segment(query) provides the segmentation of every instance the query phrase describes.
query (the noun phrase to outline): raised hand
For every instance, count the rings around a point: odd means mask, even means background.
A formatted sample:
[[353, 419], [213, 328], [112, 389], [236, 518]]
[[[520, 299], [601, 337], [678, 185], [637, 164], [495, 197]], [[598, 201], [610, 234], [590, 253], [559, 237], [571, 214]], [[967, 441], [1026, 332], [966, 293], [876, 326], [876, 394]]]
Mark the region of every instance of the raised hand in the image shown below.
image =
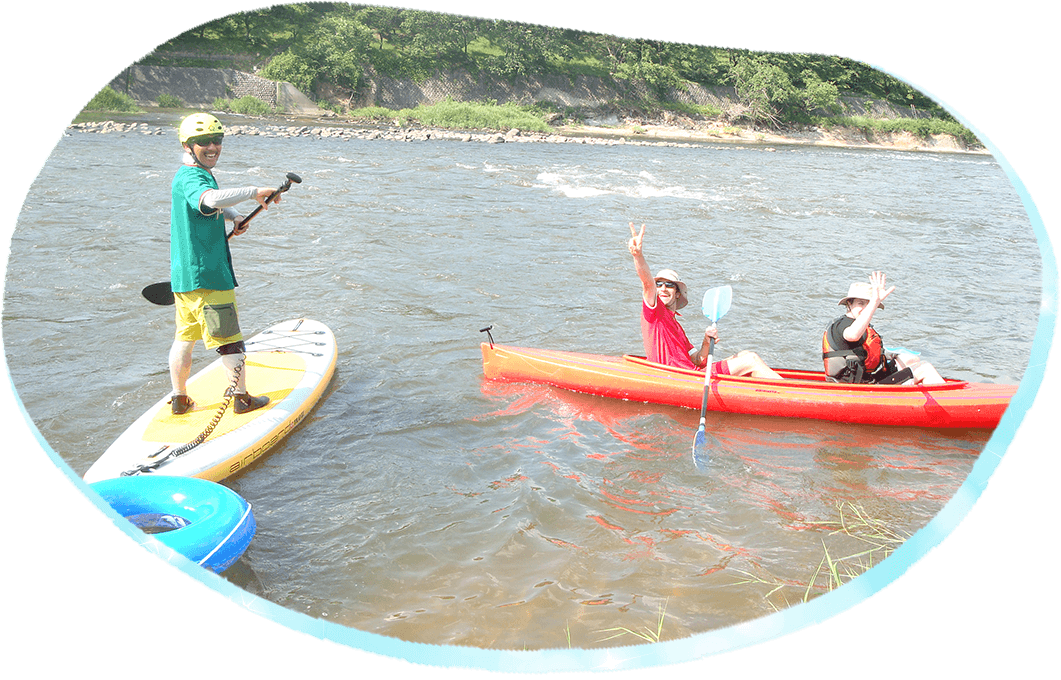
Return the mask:
[[890, 288], [886, 288], [886, 277], [884, 273], [880, 271], [875, 271], [870, 276], [871, 298], [869, 307], [873, 309], [895, 290], [895, 286], [891, 286]]
[[642, 224], [639, 232], [635, 230], [634, 224], [630, 223], [631, 238], [630, 239], [628, 245], [631, 255], [636, 257], [642, 255], [643, 249], [643, 241], [645, 228], [645, 224]]

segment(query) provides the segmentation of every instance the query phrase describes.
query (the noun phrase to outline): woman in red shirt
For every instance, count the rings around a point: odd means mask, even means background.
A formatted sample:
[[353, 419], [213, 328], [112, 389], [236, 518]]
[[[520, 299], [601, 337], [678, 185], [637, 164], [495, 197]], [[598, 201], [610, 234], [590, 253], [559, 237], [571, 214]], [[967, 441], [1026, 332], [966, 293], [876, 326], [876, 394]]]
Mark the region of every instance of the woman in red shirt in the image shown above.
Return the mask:
[[[717, 328], [713, 325], [707, 328], [700, 347], [695, 349], [677, 319], [678, 311], [688, 304], [687, 287], [673, 270], [663, 269], [653, 277], [643, 254], [644, 223], [638, 232], [630, 223], [631, 236], [628, 246], [643, 289], [643, 299], [641, 325], [646, 358], [651, 361], [676, 367], [705, 369], [711, 339], [718, 341]], [[761, 377], [781, 379], [780, 375], [766, 365], [755, 352], [744, 350], [726, 359], [715, 362], [712, 368], [712, 374]]]

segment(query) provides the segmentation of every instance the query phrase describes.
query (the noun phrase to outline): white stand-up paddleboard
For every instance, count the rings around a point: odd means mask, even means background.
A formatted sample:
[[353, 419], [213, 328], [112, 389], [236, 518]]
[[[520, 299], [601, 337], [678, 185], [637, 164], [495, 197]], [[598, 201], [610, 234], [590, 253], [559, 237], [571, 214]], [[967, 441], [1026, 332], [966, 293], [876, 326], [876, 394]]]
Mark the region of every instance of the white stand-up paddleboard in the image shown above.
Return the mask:
[[266, 406], [244, 414], [235, 414], [231, 401], [204, 441], [181, 453], [181, 448], [199, 438], [217, 416], [229, 385], [229, 377], [219, 358], [189, 379], [187, 389], [195, 407], [182, 415], [172, 415], [169, 395], [156, 404], [130, 426], [89, 469], [84, 478], [88, 483], [134, 474], [154, 474], [195, 477], [218, 482], [250, 465], [293, 430], [309, 412], [322, 395], [334, 373], [337, 351], [334, 335], [323, 323], [307, 319], [297, 319], [277, 324], [246, 340], [246, 383], [249, 394], [269, 396], [270, 402]]

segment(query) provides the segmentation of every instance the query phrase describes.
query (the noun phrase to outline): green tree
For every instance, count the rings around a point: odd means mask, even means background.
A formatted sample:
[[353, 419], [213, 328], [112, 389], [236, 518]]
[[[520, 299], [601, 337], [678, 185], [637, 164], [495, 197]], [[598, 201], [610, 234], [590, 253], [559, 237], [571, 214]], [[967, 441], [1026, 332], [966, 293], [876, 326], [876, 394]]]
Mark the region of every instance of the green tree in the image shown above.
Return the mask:
[[593, 55], [603, 63], [606, 70], [613, 75], [617, 75], [626, 63], [637, 58], [631, 41], [614, 36], [593, 34], [587, 35], [584, 45], [589, 53]]
[[502, 56], [486, 61], [485, 66], [491, 72], [508, 77], [549, 71], [551, 63], [558, 61], [565, 52], [566, 32], [560, 29], [503, 21], [494, 21], [483, 27], [482, 34], [493, 45], [503, 52]]
[[334, 7], [332, 3], [300, 4], [276, 5], [260, 11], [260, 15], [256, 23], [259, 39], [266, 49], [275, 48], [277, 43], [286, 47], [297, 40]]
[[332, 10], [322, 13], [305, 27], [286, 50], [272, 59], [261, 71], [262, 77], [290, 82], [306, 93], [314, 93], [317, 85], [326, 83], [338, 87], [353, 90], [359, 86], [365, 66], [368, 62], [368, 52], [374, 42], [374, 33], [356, 19], [356, 9], [348, 6], [336, 6]]
[[367, 7], [357, 10], [356, 19], [374, 33], [378, 50], [383, 50], [385, 42], [392, 42], [399, 33], [402, 25], [404, 10], [387, 7]]
[[271, 80], [291, 83], [302, 92], [311, 92], [317, 71], [307, 59], [288, 50], [271, 59], [267, 65], [261, 69], [260, 76]]
[[674, 69], [677, 76], [682, 79], [708, 86], [720, 85], [724, 83], [728, 70], [725, 58], [725, 51], [717, 48], [689, 45], [675, 45], [667, 47], [666, 62]]
[[303, 52], [308, 61], [318, 68], [317, 78], [341, 87], [356, 89], [362, 78], [364, 66], [368, 63], [367, 53], [375, 38], [369, 29], [357, 21], [352, 8], [346, 8], [325, 15], [312, 32], [307, 35], [303, 47]]
[[831, 115], [838, 115], [841, 109], [839, 101], [839, 91], [835, 84], [821, 79], [816, 72], [807, 69], [802, 72], [803, 87], [801, 91], [801, 96], [805, 112], [808, 114], [815, 110], [822, 110]]
[[740, 102], [747, 107], [747, 117], [757, 123], [766, 122], [775, 128], [779, 126], [787, 109], [791, 104], [796, 94], [796, 89], [788, 75], [782, 68], [762, 55], [738, 55], [730, 71], [730, 78]]
[[467, 47], [474, 33], [474, 21], [463, 17], [450, 17], [432, 12], [416, 11], [406, 11], [403, 16], [401, 39], [400, 45], [410, 60], [423, 70], [432, 71], [443, 65], [459, 65], [467, 60]]

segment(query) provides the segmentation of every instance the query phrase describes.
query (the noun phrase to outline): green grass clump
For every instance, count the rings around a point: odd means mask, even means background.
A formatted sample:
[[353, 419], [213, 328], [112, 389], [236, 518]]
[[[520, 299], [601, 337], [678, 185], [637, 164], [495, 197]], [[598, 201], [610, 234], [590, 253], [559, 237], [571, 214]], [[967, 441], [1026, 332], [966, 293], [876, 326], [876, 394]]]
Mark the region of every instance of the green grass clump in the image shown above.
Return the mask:
[[[643, 626], [638, 629], [630, 629], [623, 626], [606, 629], [598, 632], [607, 635], [599, 641], [606, 641], [627, 635], [631, 635], [649, 643], [659, 642], [661, 640], [663, 625], [665, 620], [667, 600], [659, 604], [657, 621], [654, 629], [647, 626]], [[570, 633], [568, 633], [570, 645]]]
[[[780, 579], [770, 575], [756, 575], [736, 569], [744, 578], [733, 585], [759, 584], [771, 588], [764, 597], [769, 602], [771, 597], [778, 593], [783, 598], [785, 607], [794, 604], [784, 593], [798, 587], [802, 592], [797, 601], [804, 603], [825, 592], [831, 591], [856, 578], [884, 560], [909, 538], [909, 534], [891, 529], [881, 520], [871, 517], [861, 506], [841, 501], [837, 506], [839, 518], [832, 521], [808, 522], [809, 526], [828, 532], [826, 536], [840, 536], [855, 540], [862, 549], [839, 556], [822, 540], [823, 556], [814, 572], [805, 583]], [[775, 610], [780, 608], [771, 603]]]
[[235, 100], [220, 98], [215, 99], [213, 103], [213, 107], [219, 110], [246, 115], [269, 115], [276, 112], [275, 108], [263, 101], [255, 97], [248, 95]]
[[178, 97], [167, 93], [164, 93], [159, 95], [157, 102], [159, 107], [164, 108], [179, 108], [183, 106], [182, 100]]
[[143, 111], [130, 96], [117, 92], [109, 86], [106, 86], [94, 96], [84, 108], [86, 111], [97, 111], [120, 112], [134, 113]]
[[393, 119], [398, 116], [398, 111], [378, 106], [373, 106], [356, 109], [352, 109], [347, 112], [348, 117], [356, 119], [384, 120], [389, 119]]
[[471, 102], [459, 102], [448, 99], [435, 105], [421, 105], [411, 109], [394, 110], [381, 107], [370, 107], [348, 111], [349, 117], [396, 121], [404, 125], [414, 121], [424, 126], [446, 129], [488, 129], [495, 130], [518, 129], [522, 131], [551, 132], [551, 128], [545, 123], [540, 114], [526, 108], [511, 103], [502, 105]]
[[549, 128], [540, 117], [514, 104], [495, 105], [472, 102], [459, 102], [449, 99], [434, 105], [421, 105], [413, 109], [404, 109], [399, 112], [399, 117], [419, 122], [423, 125], [448, 129], [490, 129], [494, 130], [517, 129], [528, 131], [549, 132]]

